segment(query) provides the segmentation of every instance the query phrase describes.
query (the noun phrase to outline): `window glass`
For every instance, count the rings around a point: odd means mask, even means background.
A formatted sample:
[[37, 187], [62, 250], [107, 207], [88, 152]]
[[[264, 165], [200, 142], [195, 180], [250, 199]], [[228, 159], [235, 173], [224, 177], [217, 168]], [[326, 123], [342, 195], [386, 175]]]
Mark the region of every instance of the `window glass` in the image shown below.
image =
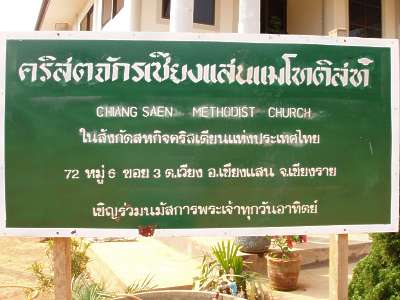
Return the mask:
[[380, 38], [382, 35], [382, 15], [381, 8], [382, 10], [381, 0], [349, 0], [349, 24], [350, 30], [349, 35], [359, 37], [369, 37]]
[[196, 23], [204, 24], [209, 25], [214, 25], [215, 23], [215, 5], [214, 0], [194, 0], [194, 9], [193, 22]]
[[103, 26], [111, 19], [112, 15], [112, 0], [102, 0], [102, 24]]
[[261, 20], [260, 21], [260, 33], [283, 34], [287, 34], [287, 27], [286, 23], [287, 17], [287, 0], [261, 0], [260, 7], [261, 10], [260, 15]]
[[87, 14], [87, 20], [88, 18], [87, 25], [87, 29], [88, 31], [92, 31], [93, 29], [93, 5], [89, 10]]
[[366, 36], [372, 38], [381, 38], [382, 34], [381, 35], [381, 30], [377, 30], [372, 28], [368, 28], [367, 31]]
[[370, 3], [370, 5], [375, 6], [376, 7], [381, 5], [381, 0], [369, 0], [371, 1], [366, 1]]
[[375, 8], [372, 7], [370, 8], [367, 7], [365, 12], [365, 16], [366, 20], [365, 21], [367, 25], [367, 27], [372, 27], [379, 30], [381, 27], [381, 13], [377, 13]]
[[364, 8], [362, 4], [354, 1], [350, 1], [349, 8], [349, 12], [351, 23], [360, 27], [363, 26], [364, 22], [364, 17], [363, 12]]
[[[215, 0], [194, 0], [193, 22], [202, 24], [211, 25], [215, 25]], [[169, 19], [170, 17], [170, 0], [162, 0], [162, 12], [161, 17]]]
[[170, 17], [170, 0], [163, 0], [162, 3], [162, 18], [164, 18], [169, 19]]

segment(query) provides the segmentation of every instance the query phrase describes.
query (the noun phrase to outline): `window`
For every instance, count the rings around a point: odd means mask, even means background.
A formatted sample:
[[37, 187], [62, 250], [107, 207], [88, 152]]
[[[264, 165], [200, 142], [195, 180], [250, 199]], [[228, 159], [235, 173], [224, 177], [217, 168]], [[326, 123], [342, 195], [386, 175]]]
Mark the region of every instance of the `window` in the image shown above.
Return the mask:
[[115, 17], [123, 7], [124, 5], [124, 0], [102, 0], [102, 26], [103, 26], [108, 23], [111, 19]]
[[93, 28], [93, 5], [88, 11], [85, 16], [82, 20], [80, 24], [80, 31], [91, 31]]
[[124, 0], [114, 0], [113, 3], [113, 17], [118, 14], [120, 10], [124, 7]]
[[261, 0], [260, 7], [261, 11], [260, 12], [260, 33], [283, 34], [287, 33], [287, 0]]
[[349, 0], [349, 23], [350, 31], [348, 35], [358, 37], [369, 37], [380, 38], [382, 35], [382, 11], [381, 0]]
[[[208, 25], [215, 25], [215, 0], [194, 0], [193, 22], [196, 23]], [[170, 0], [162, 0], [162, 18], [170, 19]]]

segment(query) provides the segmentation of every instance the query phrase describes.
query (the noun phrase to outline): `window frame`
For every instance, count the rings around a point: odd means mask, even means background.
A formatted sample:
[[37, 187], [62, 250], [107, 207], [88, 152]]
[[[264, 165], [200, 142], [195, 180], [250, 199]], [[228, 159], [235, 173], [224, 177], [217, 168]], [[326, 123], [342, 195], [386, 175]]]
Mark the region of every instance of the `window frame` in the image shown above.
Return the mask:
[[[101, 23], [102, 29], [110, 20], [114, 19], [123, 8], [125, 4], [125, 0], [102, 0], [101, 4]], [[105, 1], [110, 1], [110, 7], [108, 12], [107, 10], [107, 17], [103, 17], [105, 16], [104, 11], [105, 13], [104, 7]], [[119, 8], [118, 6], [118, 1], [121, 1], [122, 5], [121, 4]]]
[[[91, 5], [89, 9], [87, 11], [84, 16], [81, 20], [79, 24], [79, 31], [92, 31], [93, 29], [93, 23], [94, 13], [93, 15], [94, 9], [94, 5]], [[85, 27], [87, 28], [83, 29], [82, 27], [82, 23], [86, 20]]]

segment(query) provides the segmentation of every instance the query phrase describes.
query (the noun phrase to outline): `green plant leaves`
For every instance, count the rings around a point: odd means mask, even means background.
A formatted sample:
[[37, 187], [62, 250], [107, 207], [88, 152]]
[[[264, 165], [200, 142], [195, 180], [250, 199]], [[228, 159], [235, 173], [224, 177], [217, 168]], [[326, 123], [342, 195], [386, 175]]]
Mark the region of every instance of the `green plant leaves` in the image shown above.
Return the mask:
[[212, 247], [212, 253], [226, 274], [231, 274], [231, 271], [233, 271], [233, 274], [240, 275], [243, 270], [243, 259], [237, 256], [240, 246], [236, 244], [229, 240], [225, 245], [225, 241], [223, 241]]
[[126, 289], [126, 293], [131, 294], [137, 293], [154, 289], [158, 285], [153, 284], [154, 275], [147, 274], [145, 278], [141, 280], [137, 280], [130, 284]]

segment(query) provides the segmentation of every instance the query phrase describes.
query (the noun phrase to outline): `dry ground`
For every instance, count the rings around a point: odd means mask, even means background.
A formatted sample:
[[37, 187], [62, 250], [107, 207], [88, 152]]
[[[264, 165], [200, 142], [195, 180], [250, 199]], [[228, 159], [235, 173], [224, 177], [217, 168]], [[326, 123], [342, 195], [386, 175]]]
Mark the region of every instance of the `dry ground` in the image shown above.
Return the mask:
[[[32, 274], [28, 269], [30, 265], [36, 261], [42, 262], [46, 262], [45, 248], [47, 244], [41, 243], [39, 238], [18, 238], [0, 237], [0, 286], [13, 285], [20, 285], [33, 287], [36, 284], [35, 279]], [[25, 298], [23, 289], [19, 288], [0, 288], [0, 300], [24, 300]], [[51, 300], [55, 297], [51, 295], [42, 295], [36, 299], [39, 300]]]

